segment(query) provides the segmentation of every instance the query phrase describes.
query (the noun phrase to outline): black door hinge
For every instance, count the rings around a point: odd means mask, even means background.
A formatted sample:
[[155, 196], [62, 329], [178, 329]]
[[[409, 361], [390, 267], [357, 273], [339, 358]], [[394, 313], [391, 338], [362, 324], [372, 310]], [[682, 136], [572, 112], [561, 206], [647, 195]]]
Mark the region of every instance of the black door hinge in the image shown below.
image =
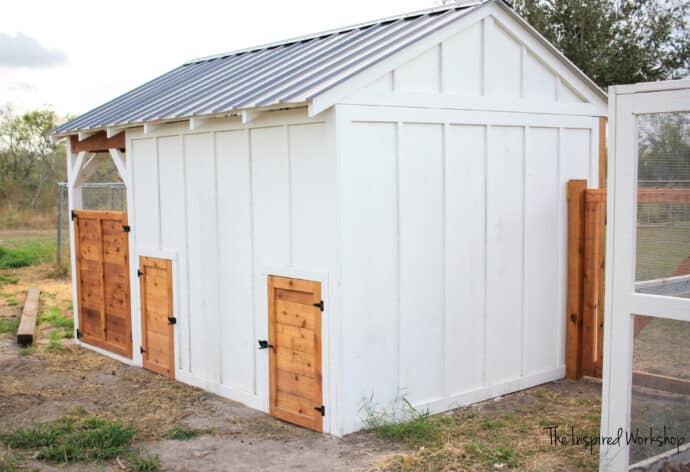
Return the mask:
[[312, 304], [314, 305], [312, 306], [319, 308], [322, 313], [324, 310], [324, 303], [322, 299], [320, 302]]
[[171, 316], [167, 318], [170, 325], [175, 325], [176, 323], [176, 317]]
[[77, 339], [79, 339], [83, 336], [82, 332], [78, 329], [76, 329], [76, 333]]
[[264, 349], [273, 348], [274, 346], [270, 344], [269, 344], [267, 340], [258, 340], [259, 348], [257, 349]]
[[145, 274], [139, 269], [137, 269], [137, 277], [140, 277]]
[[323, 404], [322, 406], [313, 408], [315, 409], [315, 410], [321, 413], [321, 416], [325, 416], [325, 407]]
[[140, 346], [140, 353], [142, 354], [146, 352], [143, 347], [144, 346]]
[[129, 233], [131, 231], [131, 227], [128, 225], [123, 225], [122, 227], [123, 231]]
[[77, 215], [73, 209], [71, 212], [71, 219], [74, 220], [77, 218]]

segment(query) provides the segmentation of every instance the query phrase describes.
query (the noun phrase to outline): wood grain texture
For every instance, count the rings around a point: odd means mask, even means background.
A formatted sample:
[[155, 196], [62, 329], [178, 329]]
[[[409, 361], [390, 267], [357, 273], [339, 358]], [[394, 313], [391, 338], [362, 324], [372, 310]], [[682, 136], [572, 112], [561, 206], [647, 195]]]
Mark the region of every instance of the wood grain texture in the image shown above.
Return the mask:
[[111, 149], [115, 148], [124, 151], [125, 149], [125, 133], [123, 132], [116, 135], [108, 139], [105, 131], [100, 131], [91, 136], [83, 141], [79, 141], [77, 136], [74, 135], [70, 136], [71, 150], [74, 154], [82, 151], [91, 152], [107, 152]]
[[584, 248], [584, 215], [585, 205], [584, 196], [587, 184], [587, 180], [570, 180], [567, 185], [568, 215], [567, 278], [567, 301], [566, 344], [566, 377], [570, 379], [578, 379], [582, 377], [582, 358], [581, 353], [583, 324], [582, 311], [583, 270], [582, 259]]
[[76, 266], [77, 291], [79, 314], [78, 318], [82, 341], [126, 357], [132, 358], [130, 302], [128, 233], [122, 228], [127, 225], [127, 212], [79, 210], [74, 211]]
[[36, 288], [31, 288], [28, 290], [17, 332], [17, 343], [25, 346], [30, 345], [36, 340], [37, 334], [37, 316], [39, 305], [40, 290]]
[[173, 296], [172, 260], [139, 256], [140, 283], [142, 330], [143, 366], [147, 369], [170, 378], [175, 378], [174, 347], [174, 325], [169, 322], [168, 317], [174, 317]]
[[583, 320], [582, 341], [582, 374], [588, 376], [601, 377], [601, 363], [603, 346], [599, 342], [604, 340], [599, 331], [603, 330], [603, 312], [601, 304], [604, 295], [599, 292], [603, 289], [606, 218], [606, 189], [586, 189], [585, 195], [584, 243], [583, 266], [583, 287], [582, 316]]
[[268, 276], [269, 318], [269, 342], [273, 347], [269, 353], [269, 392], [270, 414], [278, 418], [319, 432], [323, 431], [323, 421], [321, 413], [314, 408], [322, 406], [321, 337], [321, 310], [315, 305], [321, 301], [321, 285], [317, 282], [274, 276]]

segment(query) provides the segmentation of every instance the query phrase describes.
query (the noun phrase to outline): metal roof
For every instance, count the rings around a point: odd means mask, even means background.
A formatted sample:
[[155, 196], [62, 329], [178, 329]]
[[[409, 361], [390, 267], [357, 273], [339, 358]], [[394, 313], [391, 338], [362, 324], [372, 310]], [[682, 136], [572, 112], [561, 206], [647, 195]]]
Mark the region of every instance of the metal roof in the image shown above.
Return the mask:
[[415, 42], [459, 19], [469, 11], [493, 0], [466, 2], [407, 14], [303, 37], [190, 61], [106, 103], [51, 131], [52, 135], [64, 135], [110, 127], [127, 127], [150, 122], [171, 121], [193, 117], [233, 113], [257, 107], [290, 106], [304, 103]]

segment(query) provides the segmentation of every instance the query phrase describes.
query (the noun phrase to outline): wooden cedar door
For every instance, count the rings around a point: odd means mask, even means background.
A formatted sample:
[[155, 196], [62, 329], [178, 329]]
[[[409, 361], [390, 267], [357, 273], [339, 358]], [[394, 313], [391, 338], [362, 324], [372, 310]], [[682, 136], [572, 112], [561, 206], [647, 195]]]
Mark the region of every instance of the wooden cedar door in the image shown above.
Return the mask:
[[140, 256], [139, 260], [142, 325], [142, 343], [143, 367], [147, 369], [171, 378], [175, 378], [174, 363], [174, 330], [172, 264], [171, 260]]
[[318, 410], [322, 406], [321, 329], [321, 284], [316, 282], [273, 276], [269, 276], [269, 344], [273, 346], [269, 354], [270, 384], [270, 414], [280, 419], [317, 431], [322, 432], [322, 412]]
[[132, 356], [128, 236], [127, 212], [74, 210], [73, 214], [75, 237], [77, 284], [79, 319], [78, 333], [81, 341], [129, 358]]

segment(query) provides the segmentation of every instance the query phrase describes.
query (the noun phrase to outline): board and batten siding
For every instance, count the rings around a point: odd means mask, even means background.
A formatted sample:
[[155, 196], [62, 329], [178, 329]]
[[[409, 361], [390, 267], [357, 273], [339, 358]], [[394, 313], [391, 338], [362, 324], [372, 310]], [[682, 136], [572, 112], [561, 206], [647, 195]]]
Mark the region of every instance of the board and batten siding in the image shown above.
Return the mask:
[[510, 113], [429, 110], [338, 105], [336, 112], [341, 123], [339, 168], [341, 185], [343, 354], [343, 432], [361, 428], [362, 406], [367, 402], [382, 408], [393, 408], [396, 398], [406, 397], [413, 405], [437, 411], [477, 401], [564, 376], [566, 240], [565, 185], [570, 178], [597, 179], [597, 167], [591, 163], [597, 140], [597, 119], [589, 117], [550, 116]]
[[[238, 120], [216, 120], [204, 129], [192, 131], [186, 126], [170, 125], [149, 136], [140, 131], [128, 131], [128, 160], [133, 178], [133, 243], [137, 256], [172, 257], [176, 283], [174, 294], [178, 322], [175, 332], [176, 378], [267, 411], [268, 393], [268, 352], [257, 350], [257, 339], [267, 339], [268, 332], [266, 275], [270, 273], [307, 278], [312, 274], [323, 274], [324, 283], [335, 266], [337, 257], [336, 188], [334, 140], [328, 114], [317, 119], [307, 119], [304, 112], [279, 112], [244, 127]], [[138, 293], [133, 292], [133, 325], [140, 322]], [[328, 347], [326, 332], [323, 347]], [[324, 350], [324, 363], [329, 361]]]

